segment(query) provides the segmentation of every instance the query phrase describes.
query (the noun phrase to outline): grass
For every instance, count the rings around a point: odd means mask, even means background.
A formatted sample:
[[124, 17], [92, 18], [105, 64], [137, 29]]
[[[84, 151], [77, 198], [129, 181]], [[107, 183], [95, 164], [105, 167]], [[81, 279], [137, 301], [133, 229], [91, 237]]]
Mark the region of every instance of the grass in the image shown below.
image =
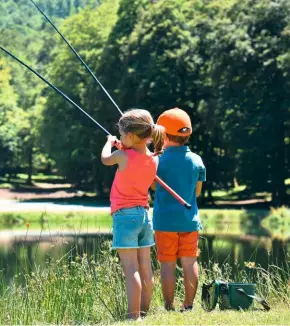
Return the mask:
[[[243, 193], [247, 190], [247, 186], [245, 185], [238, 185], [240, 186], [236, 186], [231, 189], [227, 190], [223, 189], [214, 190], [212, 193], [213, 198], [216, 200], [233, 201], [238, 200], [245, 199]], [[271, 193], [266, 191], [264, 192], [257, 192], [251, 195], [247, 194], [245, 198], [249, 199], [248, 197], [259, 199], [263, 199], [267, 201], [271, 201], [272, 197]], [[290, 178], [286, 179], [285, 180], [285, 185], [288, 186], [290, 185]], [[287, 194], [290, 194], [290, 188], [286, 186], [286, 190]]]
[[290, 238], [290, 208], [284, 207], [285, 206], [278, 208], [272, 208], [270, 214], [261, 222], [262, 226], [270, 232], [272, 238], [278, 239], [284, 241], [285, 241]]
[[212, 192], [213, 197], [218, 198], [231, 196], [240, 192], [244, 191], [246, 189], [246, 185], [240, 185], [242, 186], [237, 186], [234, 188], [228, 191], [224, 190], [216, 190]]
[[156, 315], [149, 316], [141, 323], [144, 325], [289, 325], [290, 313], [288, 307], [281, 307], [275, 308], [266, 313], [262, 311], [249, 311], [245, 312], [229, 311], [221, 311], [217, 310], [209, 313], [204, 311], [200, 306], [196, 308], [193, 313], [188, 313], [182, 314], [173, 312], [167, 313], [162, 311], [158, 312], [158, 319], [156, 319]]
[[[32, 180], [44, 180], [42, 181], [51, 180], [60, 180], [60, 181], [64, 180], [64, 178], [60, 176], [54, 175], [46, 175], [42, 173], [40, 173], [32, 176]], [[17, 177], [23, 180], [26, 180], [28, 177], [28, 175], [23, 173], [24, 174], [21, 173], [17, 174]]]
[[[33, 273], [25, 260], [19, 267], [19, 273], [12, 278], [9, 283], [4, 282], [4, 277], [0, 287], [0, 324], [114, 324], [127, 325], [126, 316], [126, 298], [124, 280], [119, 259], [115, 252], [110, 252], [110, 241], [102, 241], [94, 256], [88, 257], [85, 253], [81, 256], [75, 256], [70, 252], [64, 255], [61, 259], [48, 262], [45, 268], [35, 267]], [[290, 291], [287, 281], [289, 277], [289, 267], [284, 272], [272, 265], [267, 271], [253, 264], [242, 267], [238, 273], [234, 276], [230, 266], [226, 264], [222, 266], [214, 265], [212, 269], [201, 265], [200, 274], [200, 284], [213, 279], [222, 279], [232, 281], [250, 282], [254, 281], [257, 285], [257, 294], [266, 297], [272, 308], [271, 312], [264, 312], [258, 311], [256, 306], [248, 311], [221, 311], [217, 308], [209, 313], [202, 310], [200, 297], [202, 292], [199, 286], [194, 312], [181, 313], [177, 312], [165, 312], [163, 308], [161, 289], [159, 278], [160, 270], [153, 251], [153, 262], [155, 278], [155, 285], [153, 298], [149, 314], [141, 323], [145, 325], [182, 325], [186, 324], [235, 325], [247, 324], [251, 325], [264, 324], [279, 324], [284, 325], [289, 323]], [[183, 275], [178, 268], [177, 274], [176, 303], [177, 309], [183, 298]]]
[[[26, 225], [27, 221], [30, 225], [30, 229], [38, 229], [47, 227], [49, 222], [50, 227], [64, 225], [68, 228], [73, 228], [81, 223], [85, 226], [90, 227], [106, 226], [110, 229], [112, 221], [108, 208], [103, 210], [105, 211], [87, 212], [0, 212], [0, 229], [23, 229]], [[269, 213], [267, 210], [238, 210], [201, 209], [200, 214], [201, 220], [204, 226], [204, 230], [208, 234], [215, 234], [217, 229], [222, 225], [227, 233], [231, 232], [236, 234], [241, 231], [241, 225], [247, 223], [252, 223], [258, 221]]]
[[[47, 175], [40, 173], [39, 174], [35, 174], [32, 176], [32, 180], [41, 180], [45, 182], [45, 181], [50, 180], [63, 181], [64, 179], [63, 177], [55, 175]], [[27, 180], [28, 176], [27, 174], [23, 173], [18, 173], [16, 177], [12, 177], [11, 180], [11, 182], [23, 182]], [[4, 181], [8, 179], [0, 176], [0, 181]]]
[[0, 189], [12, 189], [13, 188], [11, 184], [9, 183], [7, 183], [3, 182], [5, 183], [0, 183]]
[[[8, 183], [8, 178], [4, 177], [0, 177], [0, 189], [12, 189], [16, 187], [14, 186], [25, 186], [27, 181], [28, 175], [23, 173], [20, 173], [16, 175], [18, 176], [12, 177], [10, 179]], [[65, 183], [65, 179], [63, 177], [54, 175], [47, 175], [40, 173], [32, 176], [32, 181], [33, 183], [37, 182], [42, 183], [49, 183], [53, 184], [58, 183]]]
[[105, 210], [104, 212], [84, 212], [86, 213], [78, 212], [4, 212], [0, 213], [0, 229], [14, 229], [22, 230], [28, 225], [30, 230], [51, 229], [56, 228], [63, 224], [67, 229], [74, 229], [77, 225], [78, 229], [82, 224], [83, 228], [97, 228], [105, 225], [109, 229], [111, 226], [111, 217], [108, 211]]

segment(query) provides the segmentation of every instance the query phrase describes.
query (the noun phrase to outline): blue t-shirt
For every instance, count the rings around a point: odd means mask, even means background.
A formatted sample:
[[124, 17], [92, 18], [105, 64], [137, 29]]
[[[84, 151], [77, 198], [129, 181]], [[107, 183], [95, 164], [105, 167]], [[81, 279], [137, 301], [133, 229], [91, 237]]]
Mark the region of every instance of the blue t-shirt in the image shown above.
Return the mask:
[[153, 216], [153, 226], [154, 230], [172, 232], [189, 232], [201, 230], [202, 226], [199, 217], [195, 191], [197, 181], [206, 181], [206, 170], [204, 165], [200, 156], [191, 152], [188, 146], [175, 146], [166, 148], [159, 160], [157, 175], [183, 198], [193, 206], [188, 210], [182, 205], [161, 186], [157, 183], [154, 201]]

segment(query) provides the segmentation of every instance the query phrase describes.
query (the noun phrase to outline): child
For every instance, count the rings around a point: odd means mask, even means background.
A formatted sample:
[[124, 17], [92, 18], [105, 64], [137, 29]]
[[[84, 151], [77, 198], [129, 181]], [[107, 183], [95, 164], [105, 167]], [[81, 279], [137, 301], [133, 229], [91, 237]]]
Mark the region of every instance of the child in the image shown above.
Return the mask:
[[192, 205], [191, 210], [187, 210], [182, 206], [171, 196], [157, 184], [154, 202], [153, 221], [158, 258], [161, 263], [161, 279], [163, 295], [165, 303], [166, 310], [174, 310], [175, 271], [177, 258], [180, 258], [184, 274], [185, 299], [181, 311], [192, 310], [194, 300], [196, 293], [198, 282], [198, 267], [197, 263], [198, 249], [198, 231], [202, 228], [199, 217], [196, 199], [201, 193], [202, 186], [202, 182], [206, 180], [204, 165], [200, 156], [191, 152], [188, 146], [185, 146], [192, 132], [191, 122], [189, 117], [186, 112], [177, 108], [175, 108], [162, 113], [156, 124], [164, 127], [166, 132], [165, 145], [165, 150], [159, 160], [158, 172], [158, 176], [163, 180], [187, 201]]
[[140, 320], [140, 310], [142, 315], [148, 311], [153, 291], [153, 275], [150, 256], [150, 247], [154, 245], [153, 229], [152, 222], [148, 215], [149, 204], [148, 203], [148, 191], [156, 175], [158, 163], [158, 158], [151, 153], [147, 148], [147, 144], [152, 138], [156, 150], [160, 151], [163, 146], [164, 135], [163, 128], [154, 124], [152, 117], [147, 110], [135, 110], [127, 111], [120, 119], [118, 125], [122, 143], [127, 150], [118, 150], [111, 153], [111, 149], [116, 143], [116, 137], [109, 135], [101, 155], [101, 160], [104, 165], [118, 165], [118, 169], [115, 176], [110, 195], [111, 207], [111, 213], [113, 217], [113, 249], [117, 249], [121, 260], [125, 276], [128, 302], [128, 318]]

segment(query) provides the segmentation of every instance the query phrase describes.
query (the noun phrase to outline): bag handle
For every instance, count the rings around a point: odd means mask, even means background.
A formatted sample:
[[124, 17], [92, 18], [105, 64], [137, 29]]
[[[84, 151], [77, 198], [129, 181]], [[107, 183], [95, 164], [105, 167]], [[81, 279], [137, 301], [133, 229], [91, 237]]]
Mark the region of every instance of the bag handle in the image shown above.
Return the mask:
[[266, 301], [266, 300], [260, 297], [254, 295], [250, 295], [245, 292], [244, 289], [240, 288], [236, 288], [236, 291], [240, 293], [241, 294], [245, 295], [246, 297], [251, 298], [255, 300], [262, 305], [265, 310], [268, 311], [270, 310], [270, 306], [269, 305]]

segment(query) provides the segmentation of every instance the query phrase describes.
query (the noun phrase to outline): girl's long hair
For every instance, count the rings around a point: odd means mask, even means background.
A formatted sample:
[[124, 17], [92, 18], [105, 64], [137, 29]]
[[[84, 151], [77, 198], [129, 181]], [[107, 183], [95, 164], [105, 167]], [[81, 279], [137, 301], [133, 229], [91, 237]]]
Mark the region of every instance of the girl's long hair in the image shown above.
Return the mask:
[[118, 124], [119, 129], [126, 133], [133, 133], [141, 139], [152, 138], [154, 146], [154, 155], [157, 155], [161, 153], [164, 145], [165, 131], [163, 127], [158, 125], [155, 125], [153, 119], [151, 115], [147, 110], [137, 109], [131, 109], [133, 110], [126, 111], [119, 121]]

